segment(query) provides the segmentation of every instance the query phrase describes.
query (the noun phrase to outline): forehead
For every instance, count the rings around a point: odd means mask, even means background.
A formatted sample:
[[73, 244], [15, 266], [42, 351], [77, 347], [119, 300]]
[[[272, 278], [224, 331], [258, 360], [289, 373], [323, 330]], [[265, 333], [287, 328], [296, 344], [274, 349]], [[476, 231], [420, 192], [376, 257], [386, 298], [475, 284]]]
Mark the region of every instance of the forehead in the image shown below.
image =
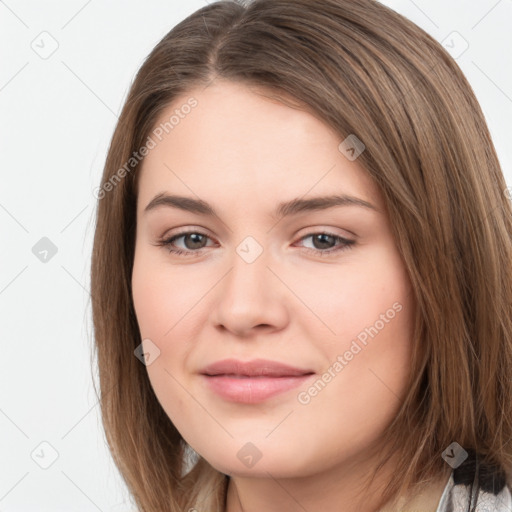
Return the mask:
[[143, 161], [139, 172], [139, 194], [141, 201], [147, 203], [153, 195], [166, 191], [175, 191], [198, 195], [217, 196], [220, 202], [230, 201], [235, 194], [246, 199], [275, 195], [296, 197], [309, 193], [344, 193], [357, 195], [374, 203], [380, 203], [379, 191], [367, 172], [356, 161], [351, 161], [340, 151], [339, 146], [343, 139], [313, 114], [298, 107], [298, 103], [285, 97], [286, 104], [274, 97], [272, 91], [225, 81], [217, 81], [207, 87], [199, 87], [179, 96], [163, 111], [150, 134], [155, 144]]

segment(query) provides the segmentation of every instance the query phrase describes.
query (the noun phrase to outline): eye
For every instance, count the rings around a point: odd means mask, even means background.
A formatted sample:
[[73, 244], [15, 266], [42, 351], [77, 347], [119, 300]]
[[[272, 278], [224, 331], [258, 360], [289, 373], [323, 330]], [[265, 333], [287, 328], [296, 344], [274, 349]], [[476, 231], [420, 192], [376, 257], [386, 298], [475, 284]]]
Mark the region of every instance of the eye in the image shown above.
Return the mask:
[[[199, 250], [205, 247], [205, 241], [210, 238], [206, 234], [196, 231], [186, 231], [158, 241], [157, 245], [165, 247], [173, 254], [189, 256], [196, 256], [201, 253]], [[174, 242], [182, 238], [185, 245], [184, 249], [174, 247]]]
[[[191, 257], [198, 256], [202, 254], [201, 250], [205, 248], [207, 240], [211, 238], [199, 231], [187, 231], [175, 234], [170, 237], [159, 240], [155, 245], [166, 247], [170, 253], [182, 256]], [[304, 251], [318, 255], [330, 255], [351, 248], [356, 242], [328, 232], [310, 233], [299, 240], [302, 241], [311, 238], [314, 247], [304, 247]], [[185, 248], [176, 247], [175, 242], [182, 239]]]
[[[355, 240], [350, 240], [334, 234], [326, 232], [319, 232], [306, 235], [300, 239], [302, 241], [310, 238], [313, 244], [313, 248], [309, 247], [305, 247], [306, 251], [316, 254], [324, 255], [328, 255], [342, 251], [350, 248], [355, 244]], [[331, 244], [336, 244], [337, 241], [340, 245], [336, 246]]]

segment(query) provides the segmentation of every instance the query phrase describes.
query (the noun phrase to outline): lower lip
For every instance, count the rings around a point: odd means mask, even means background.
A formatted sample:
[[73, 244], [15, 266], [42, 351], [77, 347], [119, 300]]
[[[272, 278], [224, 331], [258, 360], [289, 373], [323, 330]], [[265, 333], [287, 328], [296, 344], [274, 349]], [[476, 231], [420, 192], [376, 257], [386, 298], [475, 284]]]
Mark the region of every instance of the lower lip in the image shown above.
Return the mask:
[[225, 399], [233, 402], [244, 403], [258, 403], [279, 394], [299, 386], [313, 376], [314, 374], [283, 377], [238, 377], [223, 375], [213, 376], [203, 375], [210, 389]]

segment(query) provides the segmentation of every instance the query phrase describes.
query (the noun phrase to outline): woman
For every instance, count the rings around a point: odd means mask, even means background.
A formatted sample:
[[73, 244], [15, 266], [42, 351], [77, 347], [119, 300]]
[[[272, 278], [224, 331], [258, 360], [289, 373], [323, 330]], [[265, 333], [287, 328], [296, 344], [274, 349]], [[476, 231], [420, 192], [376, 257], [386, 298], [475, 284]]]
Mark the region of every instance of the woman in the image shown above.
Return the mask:
[[401, 510], [510, 510], [512, 474], [512, 267], [512, 212], [503, 175], [479, 105], [458, 66], [436, 41], [400, 15], [372, 0], [257, 0], [244, 4], [228, 1], [212, 3], [188, 17], [167, 34], [146, 59], [132, 86], [111, 143], [100, 188], [91, 272], [94, 322], [103, 420], [111, 452], [140, 510], [148, 511]]

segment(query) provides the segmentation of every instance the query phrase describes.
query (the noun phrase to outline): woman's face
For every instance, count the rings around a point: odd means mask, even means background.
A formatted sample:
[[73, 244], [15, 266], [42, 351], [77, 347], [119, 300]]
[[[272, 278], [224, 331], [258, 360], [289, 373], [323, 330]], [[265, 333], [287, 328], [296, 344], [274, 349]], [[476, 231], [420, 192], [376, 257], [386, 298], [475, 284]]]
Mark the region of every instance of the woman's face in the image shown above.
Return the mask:
[[[314, 116], [261, 96], [246, 86], [220, 80], [181, 96], [163, 113], [153, 134], [139, 179], [136, 247], [132, 281], [134, 305], [147, 360], [147, 371], [157, 399], [185, 440], [214, 467], [227, 474], [246, 476], [304, 476], [361, 460], [396, 414], [404, 394], [410, 365], [413, 306], [409, 279], [395, 244], [381, 195], [356, 158], [361, 147], [342, 139]], [[205, 367], [228, 358], [244, 362], [263, 359], [295, 367], [299, 376], [278, 368], [272, 375], [247, 377], [243, 367], [221, 368], [204, 375]], [[331, 198], [356, 197], [361, 204], [345, 201], [335, 205]], [[173, 238], [168, 246], [158, 243]]]

